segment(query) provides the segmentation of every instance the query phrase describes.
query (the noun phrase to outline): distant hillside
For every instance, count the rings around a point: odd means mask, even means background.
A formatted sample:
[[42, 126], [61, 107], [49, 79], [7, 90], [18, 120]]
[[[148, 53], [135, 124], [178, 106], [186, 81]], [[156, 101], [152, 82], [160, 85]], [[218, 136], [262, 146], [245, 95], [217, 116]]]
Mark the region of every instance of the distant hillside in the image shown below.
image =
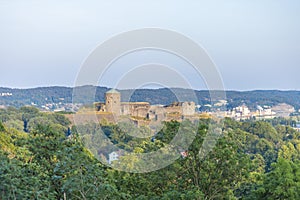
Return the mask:
[[[69, 87], [60, 87], [56, 86], [54, 87], [43, 87], [27, 89], [0, 88], [0, 105], [19, 107], [26, 105], [33, 105], [40, 107], [46, 104], [68, 104], [72, 103], [73, 88]], [[260, 90], [256, 91], [246, 91], [242, 92], [238, 91], [228, 91], [226, 92], [228, 104], [228, 109], [245, 103], [251, 109], [255, 109], [257, 105], [267, 105], [272, 106], [281, 103], [286, 103], [294, 106], [297, 110], [300, 109], [300, 91], [288, 91], [266, 90]], [[176, 94], [180, 94], [181, 100], [191, 100], [191, 90], [183, 89], [169, 89], [166, 88], [162, 89], [149, 89], [127, 90], [121, 90], [122, 96], [122, 101], [146, 101], [152, 104], [161, 104], [166, 105], [178, 100], [172, 91], [176, 91]], [[88, 89], [96, 89], [95, 101], [103, 102], [105, 92], [110, 89], [105, 87], [86, 86], [82, 86]], [[199, 104], [202, 105], [209, 104], [210, 100], [209, 91], [203, 91], [195, 91]], [[85, 97], [84, 95], [79, 98], [79, 101], [85, 102]]]

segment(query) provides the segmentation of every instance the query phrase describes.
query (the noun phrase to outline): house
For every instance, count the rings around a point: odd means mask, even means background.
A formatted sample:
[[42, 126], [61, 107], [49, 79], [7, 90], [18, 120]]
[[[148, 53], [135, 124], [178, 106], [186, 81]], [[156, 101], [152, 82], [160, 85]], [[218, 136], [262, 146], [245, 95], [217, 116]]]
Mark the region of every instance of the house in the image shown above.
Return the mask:
[[107, 156], [109, 156], [108, 161], [109, 165], [110, 164], [114, 161], [119, 159], [119, 154], [116, 152], [112, 152]]

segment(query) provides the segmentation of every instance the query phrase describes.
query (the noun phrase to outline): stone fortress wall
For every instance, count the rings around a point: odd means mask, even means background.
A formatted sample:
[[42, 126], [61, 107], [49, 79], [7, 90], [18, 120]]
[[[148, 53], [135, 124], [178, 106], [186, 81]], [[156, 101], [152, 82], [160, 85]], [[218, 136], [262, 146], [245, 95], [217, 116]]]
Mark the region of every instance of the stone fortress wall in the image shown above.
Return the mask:
[[116, 116], [124, 115], [138, 118], [142, 118], [150, 120], [156, 120], [165, 119], [169, 117], [178, 118], [185, 116], [191, 116], [195, 115], [195, 102], [175, 102], [169, 105], [164, 106], [160, 105], [152, 105], [148, 102], [121, 102], [121, 94], [117, 90], [113, 89], [106, 92], [105, 97], [105, 103], [100, 102], [95, 104], [96, 111], [100, 113], [110, 113]]

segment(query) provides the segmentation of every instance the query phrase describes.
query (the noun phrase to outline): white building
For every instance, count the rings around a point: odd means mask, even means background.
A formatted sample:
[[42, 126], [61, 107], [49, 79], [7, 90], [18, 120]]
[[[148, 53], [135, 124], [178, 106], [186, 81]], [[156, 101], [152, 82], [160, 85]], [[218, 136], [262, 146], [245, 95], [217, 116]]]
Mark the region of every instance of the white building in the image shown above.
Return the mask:
[[0, 96], [4, 96], [2, 97], [7, 96], [12, 96], [12, 93], [0, 93]]
[[243, 105], [241, 106], [235, 107], [231, 112], [227, 112], [227, 116], [230, 117], [234, 118], [238, 120], [243, 119], [247, 119], [251, 117], [251, 112], [247, 106]]
[[114, 161], [119, 159], [119, 156], [117, 152], [111, 152], [109, 155], [108, 163], [110, 164]]

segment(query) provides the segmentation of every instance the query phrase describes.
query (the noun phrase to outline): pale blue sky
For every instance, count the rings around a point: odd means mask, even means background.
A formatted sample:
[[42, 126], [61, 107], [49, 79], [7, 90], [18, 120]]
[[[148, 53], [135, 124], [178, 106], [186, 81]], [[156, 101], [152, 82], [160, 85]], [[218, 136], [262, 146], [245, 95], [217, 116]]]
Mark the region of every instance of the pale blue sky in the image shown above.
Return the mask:
[[[56, 85], [73, 86], [81, 65], [90, 52], [102, 42], [114, 35], [129, 30], [147, 27], [156, 27], [174, 30], [186, 35], [204, 47], [216, 64], [223, 78], [226, 89], [248, 90], [257, 89], [295, 89], [300, 90], [300, 39], [300, 2], [296, 0], [213, 0], [206, 1], [196, 0], [183, 1], [167, 0], [131, 0], [87, 1], [29, 0], [0, 0], [0, 87], [30, 87]], [[130, 59], [125, 59], [124, 62], [131, 63]], [[149, 54], [148, 58], [155, 57]]]

